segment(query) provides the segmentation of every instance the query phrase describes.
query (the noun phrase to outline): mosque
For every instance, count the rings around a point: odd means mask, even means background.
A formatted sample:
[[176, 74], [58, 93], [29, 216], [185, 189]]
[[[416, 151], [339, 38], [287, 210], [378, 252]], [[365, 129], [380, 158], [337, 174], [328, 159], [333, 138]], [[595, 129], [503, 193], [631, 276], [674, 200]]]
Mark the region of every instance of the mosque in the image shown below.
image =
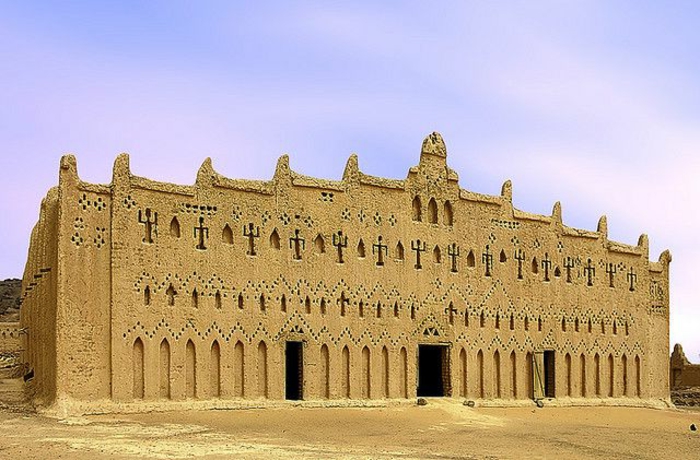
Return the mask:
[[483, 195], [460, 188], [457, 173], [447, 165], [447, 151], [441, 135], [432, 132], [423, 142], [419, 161], [402, 180], [374, 177], [360, 172], [357, 156], [350, 156], [341, 181], [308, 177], [290, 170], [288, 156], [282, 156], [270, 181], [231, 179], [217, 173], [207, 158], [191, 187], [164, 183], [132, 175], [127, 154], [116, 157], [111, 185], [82, 182], [73, 155], [61, 158], [59, 181], [42, 202], [39, 220], [33, 231], [23, 282], [22, 326], [31, 397], [38, 405], [107, 403], [108, 410], [189, 407], [227, 408], [253, 400], [356, 401], [450, 397], [480, 402], [544, 400], [600, 404], [613, 397], [634, 404], [669, 398], [669, 251], [650, 262], [648, 236], [642, 235], [634, 246], [608, 240], [606, 217], [601, 218], [595, 231], [571, 228], [563, 224], [560, 203], [555, 204], [551, 215], [532, 214], [513, 208], [511, 182], [504, 183], [500, 196]]

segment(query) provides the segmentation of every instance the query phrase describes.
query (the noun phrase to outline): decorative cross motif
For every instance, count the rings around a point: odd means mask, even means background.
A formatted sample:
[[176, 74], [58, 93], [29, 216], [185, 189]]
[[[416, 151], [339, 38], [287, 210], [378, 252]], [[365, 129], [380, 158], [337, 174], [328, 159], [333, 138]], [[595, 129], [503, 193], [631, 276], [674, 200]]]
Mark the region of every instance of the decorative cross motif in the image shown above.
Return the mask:
[[519, 249], [516, 249], [514, 255], [514, 259], [517, 260], [518, 264], [518, 270], [517, 275], [518, 279], [523, 279], [522, 270], [522, 266], [523, 262], [526, 258], [525, 253], [521, 248], [517, 248]]
[[152, 244], [153, 242], [153, 233], [154, 227], [157, 227], [158, 220], [158, 216], [157, 212], [152, 212], [150, 208], [146, 208], [144, 215], [140, 209], [138, 215], [138, 222], [144, 225], [145, 235], [143, 239], [143, 243]]
[[487, 277], [491, 277], [491, 271], [493, 263], [493, 256], [490, 252], [490, 250], [489, 245], [486, 245], [485, 251], [482, 255], [482, 261], [485, 265], [485, 276]]
[[343, 256], [343, 249], [348, 247], [348, 241], [347, 236], [343, 236], [342, 230], [338, 230], [337, 234], [332, 234], [332, 243], [337, 249], [338, 258], [337, 261], [338, 263], [342, 264], [344, 263]]
[[637, 280], [637, 275], [632, 267], [630, 267], [627, 276], [627, 278], [630, 284], [629, 288], [630, 292], [634, 292], [635, 290], [635, 283]]
[[299, 235], [300, 231], [299, 229], [295, 229], [295, 233], [293, 237], [290, 237], [290, 249], [294, 249], [293, 259], [298, 260], [302, 260], [301, 251], [303, 249], [305, 249], [305, 239]]
[[457, 273], [457, 259], [460, 255], [460, 249], [458, 245], [454, 242], [450, 245], [448, 245], [448, 254], [451, 259], [451, 272], [456, 273]]
[[549, 273], [549, 269], [550, 269], [552, 263], [547, 252], [546, 252], [541, 264], [544, 271], [545, 279], [543, 280], [547, 282], [550, 281]]
[[388, 247], [382, 243], [382, 237], [380, 234], [378, 237], [378, 242], [372, 246], [372, 250], [373, 254], [377, 253], [377, 259], [376, 266], [384, 266], [384, 258], [387, 254]]
[[617, 271], [617, 269], [614, 263], [607, 263], [606, 266], [606, 272], [609, 276], [609, 287], [613, 288], [614, 286], [614, 277]]
[[422, 267], [420, 259], [420, 253], [426, 251], [426, 244], [427, 243], [423, 242], [421, 247], [421, 240], [419, 239], [411, 242], [411, 249], [415, 251], [416, 251], [416, 263], [413, 267], [418, 270], [422, 269]]
[[593, 286], [593, 279], [595, 275], [595, 268], [592, 263], [591, 259], [588, 259], [587, 265], [584, 269], [584, 273], [587, 277], [587, 285], [589, 286]]
[[564, 267], [566, 268], [567, 272], [567, 278], [566, 282], [571, 284], [572, 280], [571, 275], [571, 270], [574, 266], [574, 259], [568, 256], [567, 256], [564, 263]]
[[247, 255], [254, 256], [256, 255], [255, 248], [255, 238], [258, 238], [260, 235], [260, 227], [254, 227], [253, 222], [249, 222], [248, 226], [243, 225], [243, 236], [248, 238], [249, 244], [248, 243], [249, 249], [248, 247]]
[[199, 220], [199, 226], [194, 228], [194, 234], [195, 238], [198, 238], [198, 243], [196, 248], [202, 250], [206, 250], [205, 241], [209, 235], [209, 228], [204, 226], [204, 217], [200, 215]]

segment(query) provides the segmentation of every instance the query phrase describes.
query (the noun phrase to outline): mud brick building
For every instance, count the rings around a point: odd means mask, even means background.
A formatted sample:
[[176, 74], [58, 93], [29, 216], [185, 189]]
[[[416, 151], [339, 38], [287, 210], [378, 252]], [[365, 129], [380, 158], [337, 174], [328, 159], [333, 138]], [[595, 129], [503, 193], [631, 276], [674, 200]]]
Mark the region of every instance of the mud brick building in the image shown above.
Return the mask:
[[555, 204], [551, 215], [534, 215], [513, 208], [511, 182], [504, 183], [501, 196], [488, 196], [461, 189], [457, 173], [448, 167], [445, 143], [435, 132], [424, 140], [419, 161], [403, 181], [373, 177], [360, 172], [357, 157], [351, 155], [341, 181], [310, 178], [290, 170], [288, 156], [281, 157], [271, 181], [236, 180], [220, 176], [207, 158], [191, 187], [162, 183], [132, 175], [125, 153], [116, 159], [111, 185], [96, 185], [80, 181], [74, 156], [61, 159], [59, 185], [47, 192], [33, 236], [23, 283], [22, 327], [26, 328], [25, 358], [33, 372], [32, 395], [39, 404], [104, 401], [123, 405], [149, 403], [166, 407], [178, 401], [207, 401], [208, 407], [224, 407], [235, 400], [356, 400], [436, 396], [491, 400], [628, 398], [637, 401], [669, 398], [669, 252], [662, 253], [658, 261], [650, 261], [648, 238], [643, 234], [635, 246], [608, 241], [606, 217], [602, 217], [595, 232], [564, 226], [560, 204]]

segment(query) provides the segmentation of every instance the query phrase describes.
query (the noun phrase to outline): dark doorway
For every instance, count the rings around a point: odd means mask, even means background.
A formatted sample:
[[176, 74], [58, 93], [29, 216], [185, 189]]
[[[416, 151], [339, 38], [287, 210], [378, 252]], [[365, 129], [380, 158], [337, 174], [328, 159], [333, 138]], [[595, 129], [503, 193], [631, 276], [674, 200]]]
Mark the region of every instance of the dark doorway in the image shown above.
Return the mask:
[[445, 345], [419, 345], [418, 350], [418, 386], [417, 395], [420, 397], [438, 397], [449, 396], [450, 391], [449, 384], [450, 373], [449, 368], [449, 348]]
[[551, 350], [548, 351], [544, 351], [544, 385], [545, 383], [544, 393], [545, 397], [550, 398], [555, 398], [555, 352]]
[[286, 342], [285, 358], [286, 368], [286, 385], [285, 398], [288, 400], [303, 400], [303, 342]]

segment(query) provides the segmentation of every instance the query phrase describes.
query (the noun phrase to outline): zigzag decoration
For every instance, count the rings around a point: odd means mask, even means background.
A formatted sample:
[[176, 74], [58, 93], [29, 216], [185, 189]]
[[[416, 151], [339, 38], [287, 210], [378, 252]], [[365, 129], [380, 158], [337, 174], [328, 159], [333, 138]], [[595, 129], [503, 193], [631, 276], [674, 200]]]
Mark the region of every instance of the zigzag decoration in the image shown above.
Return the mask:
[[[386, 289], [377, 281], [369, 292], [362, 284], [352, 289], [342, 280], [336, 283], [330, 292], [324, 280], [320, 280], [313, 286], [306, 280], [300, 279], [293, 285], [288, 282], [284, 276], [280, 275], [270, 282], [263, 280], [256, 282], [250, 280], [240, 289], [226, 287], [221, 277], [214, 274], [206, 280], [194, 271], [183, 279], [176, 274], [167, 274], [161, 283], [153, 276], [144, 271], [133, 287], [140, 293], [145, 285], [153, 286], [151, 293], [161, 292], [172, 283], [177, 292], [187, 292], [193, 280], [197, 280], [198, 295], [213, 297], [218, 293], [225, 297], [241, 295], [250, 300], [252, 296], [257, 299], [262, 294], [271, 300], [281, 290], [290, 297], [308, 295], [317, 306], [319, 297], [326, 298], [331, 305], [336, 305], [332, 298], [338, 296], [339, 291], [345, 292], [347, 298], [357, 304], [360, 300], [371, 305], [380, 302], [384, 305], [392, 305], [397, 302], [401, 309], [408, 309], [412, 303], [416, 311], [420, 311], [427, 305], [445, 304], [448, 299], [457, 309], [455, 316], [480, 317], [482, 310], [486, 318], [508, 318], [511, 314], [519, 320], [536, 318], [574, 321], [578, 318], [583, 324], [588, 319], [597, 324], [603, 323], [612, 326], [614, 322], [619, 328], [636, 324], [635, 318], [627, 311], [608, 313], [601, 308], [595, 312], [591, 307], [581, 311], [575, 306], [571, 307], [573, 311], [559, 312], [541, 306], [533, 308], [527, 305], [517, 309], [500, 280], [495, 280], [483, 296], [477, 307], [473, 308], [474, 291], [468, 284], [464, 289], [453, 283], [446, 285], [438, 278], [431, 283], [442, 291], [442, 296], [431, 291], [420, 301], [415, 292], [411, 292], [406, 300], [400, 298], [397, 286]], [[489, 300], [497, 293], [503, 296], [507, 305], [489, 306]], [[458, 296], [461, 302], [454, 302]]]

